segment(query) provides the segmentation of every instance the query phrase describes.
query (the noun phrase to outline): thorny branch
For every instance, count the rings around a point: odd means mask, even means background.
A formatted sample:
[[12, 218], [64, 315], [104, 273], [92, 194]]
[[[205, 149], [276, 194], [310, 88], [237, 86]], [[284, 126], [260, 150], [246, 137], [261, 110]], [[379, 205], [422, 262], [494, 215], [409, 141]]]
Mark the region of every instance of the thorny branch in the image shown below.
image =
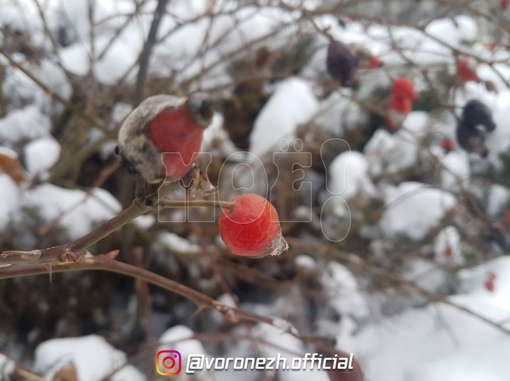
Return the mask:
[[249, 322], [269, 324], [301, 340], [305, 343], [312, 343], [316, 345], [324, 345], [324, 343], [331, 343], [330, 339], [316, 336], [302, 335], [288, 322], [282, 319], [264, 316], [249, 312], [239, 308], [228, 306], [204, 294], [172, 280], [142, 268], [115, 260], [118, 250], [110, 253], [93, 257], [85, 255], [75, 262], [64, 262], [48, 264], [40, 264], [17, 265], [2, 269], [0, 279], [45, 274], [84, 270], [99, 270], [123, 274], [144, 281], [180, 295], [194, 302], [200, 310], [206, 308], [216, 310], [232, 323]]

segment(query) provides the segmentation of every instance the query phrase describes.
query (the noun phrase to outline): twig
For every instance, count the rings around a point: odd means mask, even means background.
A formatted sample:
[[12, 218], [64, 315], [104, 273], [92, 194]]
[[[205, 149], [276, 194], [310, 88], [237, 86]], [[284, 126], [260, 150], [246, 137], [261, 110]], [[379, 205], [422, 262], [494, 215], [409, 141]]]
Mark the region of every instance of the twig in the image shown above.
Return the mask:
[[153, 47], [155, 43], [157, 34], [161, 20], [165, 12], [166, 6], [168, 0], [158, 0], [158, 1], [154, 15], [146, 41], [140, 54], [139, 63], [139, 68], [136, 80], [134, 99], [134, 105], [138, 105], [142, 101], [144, 90], [144, 85], [148, 70], [149, 62]]
[[98, 128], [105, 133], [108, 137], [113, 137], [112, 131], [105, 126], [99, 123], [96, 118], [82, 111], [78, 106], [73, 103], [68, 101], [61, 96], [55, 91], [48, 86], [40, 80], [34, 75], [26, 68], [20, 63], [15, 60], [10, 54], [0, 47], [0, 52], [7, 60], [10, 64], [25, 74], [29, 78], [39, 87], [51, 98], [56, 100], [74, 113], [82, 118], [89, 123]]
[[[61, 262], [76, 261], [79, 257], [79, 252], [91, 246], [120, 228], [139, 216], [155, 210], [160, 200], [173, 191], [180, 188], [179, 182], [176, 182], [163, 185], [159, 190], [148, 196], [143, 200], [135, 199], [130, 206], [108, 221], [84, 236], [76, 240], [69, 243], [37, 251], [39, 255], [29, 255], [33, 252], [4, 252], [0, 253], [0, 264], [17, 264], [35, 261], [38, 263]], [[6, 270], [8, 268], [0, 268], [0, 273]]]
[[83, 198], [75, 204], [71, 206], [65, 210], [61, 211], [56, 217], [49, 221], [45, 224], [39, 229], [39, 234], [42, 235], [48, 234], [49, 231], [57, 227], [58, 225], [64, 217], [85, 203], [93, 194], [93, 190], [101, 187], [104, 183], [113, 173], [119, 167], [120, 163], [119, 161], [116, 161], [102, 169], [98, 177], [90, 189], [86, 190]]
[[224, 315], [227, 319], [233, 323], [238, 323], [241, 321], [255, 322], [268, 324], [281, 329], [286, 332], [298, 338], [300, 337], [298, 331], [289, 323], [281, 319], [268, 317], [259, 315], [242, 310], [238, 308], [228, 306], [198, 291], [192, 289], [175, 281], [142, 268], [115, 260], [112, 260], [110, 255], [106, 255], [105, 259], [97, 257], [82, 257], [76, 262], [61, 262], [44, 265], [40, 264], [18, 265], [5, 268], [0, 273], [0, 279], [5, 279], [17, 277], [48, 274], [48, 266], [52, 273], [56, 273], [83, 270], [99, 270], [117, 273], [129, 276], [152, 284], [182, 296], [194, 302], [200, 308], [210, 308], [218, 311]]
[[219, 208], [230, 209], [235, 206], [235, 202], [218, 200], [165, 200], [159, 204], [164, 208], [172, 208], [195, 207], [214, 207]]
[[301, 251], [305, 251], [323, 256], [330, 256], [346, 264], [359, 271], [360, 270], [371, 273], [375, 279], [380, 278], [395, 284], [403, 285], [417, 292], [431, 301], [442, 303], [464, 312], [490, 325], [507, 334], [510, 334], [510, 329], [466, 307], [453, 301], [446, 296], [441, 295], [428, 290], [422, 287], [416, 283], [397, 274], [391, 272], [383, 268], [373, 266], [357, 255], [350, 253], [341, 251], [329, 245], [323, 244], [316, 242], [311, 243], [293, 238], [287, 238], [290, 246], [296, 248]]
[[[14, 371], [13, 373], [23, 378], [24, 379], [32, 381], [45, 381], [45, 379], [41, 376], [37, 374], [30, 371], [8, 355], [2, 352], [0, 352], [0, 360], [2, 356], [3, 357], [7, 359], [8, 363], [12, 362], [14, 365]], [[2, 369], [0, 369], [0, 376], [2, 372]]]

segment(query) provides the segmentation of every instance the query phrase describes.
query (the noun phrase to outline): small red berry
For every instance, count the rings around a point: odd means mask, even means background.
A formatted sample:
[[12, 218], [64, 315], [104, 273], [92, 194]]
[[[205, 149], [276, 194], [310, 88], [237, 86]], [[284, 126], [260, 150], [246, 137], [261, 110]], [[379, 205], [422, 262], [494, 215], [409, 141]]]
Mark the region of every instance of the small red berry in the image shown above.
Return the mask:
[[458, 60], [457, 67], [457, 73], [463, 82], [473, 81], [476, 82], [481, 82], [480, 78], [476, 72], [476, 65], [474, 61], [467, 58], [462, 58]]
[[395, 98], [394, 96], [391, 100], [386, 110], [386, 122], [391, 131], [397, 131], [402, 125], [407, 116], [412, 110], [412, 101], [407, 98]]
[[445, 137], [442, 141], [441, 144], [442, 147], [445, 152], [447, 153], [453, 150], [454, 146], [453, 140], [449, 137]]
[[382, 60], [378, 57], [377, 56], [373, 56], [370, 61], [369, 68], [378, 68], [384, 66], [384, 64]]
[[288, 249], [288, 245], [281, 233], [281, 229], [278, 217], [277, 212], [273, 205], [263, 197], [255, 194], [246, 194], [235, 197], [232, 201], [235, 203], [233, 208], [223, 210], [219, 219], [219, 230], [222, 240], [230, 251], [235, 255], [253, 257], [263, 257], [269, 255], [275, 256], [283, 253]]
[[392, 90], [394, 98], [403, 99], [408, 99], [412, 101], [416, 99], [417, 95], [413, 82], [409, 78], [405, 77], [400, 77], [395, 79], [392, 85]]
[[491, 271], [488, 275], [488, 279], [486, 280], [485, 285], [486, 290], [490, 292], [494, 292], [495, 288], [495, 284], [494, 283], [497, 277], [495, 273]]

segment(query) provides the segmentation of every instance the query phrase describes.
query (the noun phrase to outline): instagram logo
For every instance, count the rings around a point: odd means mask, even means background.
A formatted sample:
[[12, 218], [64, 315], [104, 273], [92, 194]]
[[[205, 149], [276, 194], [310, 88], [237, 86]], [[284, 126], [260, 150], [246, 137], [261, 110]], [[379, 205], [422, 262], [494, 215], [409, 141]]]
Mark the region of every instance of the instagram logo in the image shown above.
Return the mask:
[[156, 369], [159, 375], [168, 376], [175, 376], [181, 372], [182, 364], [182, 358], [180, 352], [175, 350], [159, 350], [156, 355]]

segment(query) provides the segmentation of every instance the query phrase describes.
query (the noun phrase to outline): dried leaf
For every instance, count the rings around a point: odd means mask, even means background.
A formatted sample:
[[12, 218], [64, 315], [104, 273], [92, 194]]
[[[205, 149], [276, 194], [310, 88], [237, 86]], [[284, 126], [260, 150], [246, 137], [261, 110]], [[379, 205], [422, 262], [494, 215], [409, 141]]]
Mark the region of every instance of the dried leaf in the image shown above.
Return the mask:
[[23, 166], [15, 156], [5, 152], [0, 152], [0, 172], [2, 172], [9, 176], [15, 182], [19, 185], [26, 181], [25, 172]]
[[80, 381], [78, 377], [77, 371], [75, 365], [71, 363], [65, 365], [59, 370], [55, 373], [52, 379], [52, 381]]

